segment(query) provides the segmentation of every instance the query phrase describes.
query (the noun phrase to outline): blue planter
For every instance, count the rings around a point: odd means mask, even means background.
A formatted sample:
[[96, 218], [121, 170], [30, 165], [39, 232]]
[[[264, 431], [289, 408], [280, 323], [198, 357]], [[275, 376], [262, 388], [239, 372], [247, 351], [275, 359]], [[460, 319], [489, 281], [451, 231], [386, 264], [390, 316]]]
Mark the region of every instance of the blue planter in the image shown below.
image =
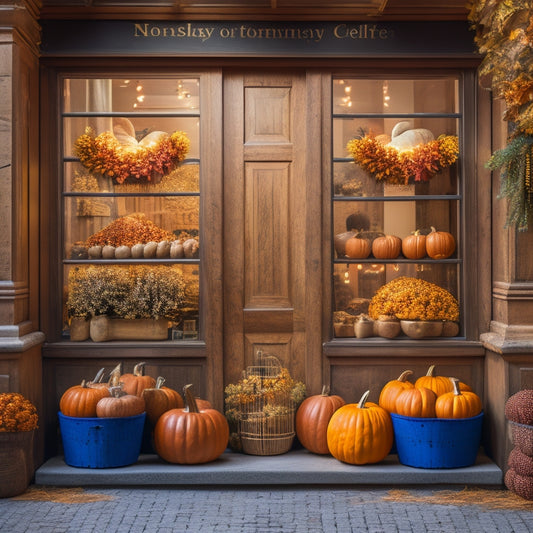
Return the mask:
[[395, 442], [400, 463], [409, 466], [423, 468], [454, 468], [471, 466], [475, 463], [481, 440], [481, 436], [483, 413], [471, 418], [456, 419], [423, 418], [407, 417], [392, 413], [391, 416], [394, 430]]
[[141, 447], [145, 417], [145, 413], [131, 417], [111, 418], [82, 418], [66, 416], [59, 412], [59, 422], [63, 445], [65, 462], [70, 466], [88, 468], [105, 468], [125, 466], [135, 463], [138, 459]]

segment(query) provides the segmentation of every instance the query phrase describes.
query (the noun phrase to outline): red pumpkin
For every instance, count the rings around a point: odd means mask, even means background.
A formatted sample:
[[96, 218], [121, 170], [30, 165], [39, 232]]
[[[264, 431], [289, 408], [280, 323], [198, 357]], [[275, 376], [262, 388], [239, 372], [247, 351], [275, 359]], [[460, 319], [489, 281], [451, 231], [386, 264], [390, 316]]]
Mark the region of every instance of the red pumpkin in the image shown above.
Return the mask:
[[426, 247], [427, 255], [433, 259], [445, 259], [449, 257], [454, 253], [456, 246], [455, 240], [452, 234], [444, 231], [438, 231], [432, 226], [431, 231], [426, 237]]
[[372, 252], [374, 256], [379, 259], [392, 259], [397, 258], [400, 254], [401, 249], [402, 245], [402, 241], [399, 237], [392, 235], [386, 235], [381, 237], [377, 237], [372, 243]]
[[339, 408], [345, 405], [345, 401], [339, 396], [329, 394], [329, 388], [324, 386], [321, 394], [308, 397], [302, 402], [297, 411], [296, 416], [296, 434], [302, 446], [313, 453], [322, 454], [329, 454], [327, 442], [327, 428], [332, 415]]
[[142, 396], [145, 402], [147, 416], [152, 426], [155, 426], [160, 416], [165, 412], [171, 409], [178, 408], [182, 408], [184, 405], [183, 399], [179, 393], [173, 389], [163, 386], [164, 378], [160, 376], [156, 379], [156, 384], [154, 388], [147, 388], [143, 390]]
[[144, 374], [145, 370], [145, 362], [141, 362], [134, 366], [133, 373], [127, 373], [120, 376], [120, 380], [123, 384], [123, 388], [126, 393], [138, 396], [142, 396], [142, 393], [145, 388], [154, 388], [156, 384], [156, 380], [152, 377]]
[[366, 390], [358, 404], [347, 404], [339, 408], [332, 416], [328, 425], [327, 434], [327, 440], [329, 452], [337, 459], [347, 463], [360, 465], [370, 463], [377, 463], [384, 459], [390, 452], [393, 442], [393, 430], [392, 423], [389, 413], [374, 403], [366, 401], [370, 392]]
[[367, 240], [356, 235], [346, 240], [345, 245], [345, 255], [349, 258], [366, 258], [370, 255], [371, 247], [368, 240]]
[[60, 400], [60, 410], [63, 415], [73, 417], [92, 418], [97, 416], [96, 407], [100, 399], [109, 396], [109, 391], [107, 387], [91, 387], [83, 380], [81, 384], [71, 387], [65, 391]]
[[420, 230], [417, 230], [402, 240], [402, 252], [405, 257], [412, 260], [420, 259], [426, 256], [426, 236], [421, 234], [420, 235]]
[[219, 457], [227, 447], [229, 438], [229, 427], [226, 417], [216, 409], [199, 409], [191, 389], [192, 385], [187, 385], [184, 389], [186, 408], [182, 409], [172, 409], [162, 414], [157, 423], [154, 432], [154, 443], [157, 453], [165, 460], [171, 463], [184, 464], [199, 464], [213, 461]]
[[110, 396], [100, 399], [96, 406], [96, 413], [99, 418], [112, 418], [136, 416], [142, 414], [145, 410], [145, 403], [143, 398], [133, 395], [126, 394], [120, 386], [110, 388]]
[[390, 413], [396, 413], [396, 401], [401, 392], [407, 389], [415, 388], [413, 384], [406, 379], [414, 373], [410, 370], [406, 370], [395, 380], [389, 381], [383, 388], [380, 394], [379, 400], [378, 402], [380, 406]]

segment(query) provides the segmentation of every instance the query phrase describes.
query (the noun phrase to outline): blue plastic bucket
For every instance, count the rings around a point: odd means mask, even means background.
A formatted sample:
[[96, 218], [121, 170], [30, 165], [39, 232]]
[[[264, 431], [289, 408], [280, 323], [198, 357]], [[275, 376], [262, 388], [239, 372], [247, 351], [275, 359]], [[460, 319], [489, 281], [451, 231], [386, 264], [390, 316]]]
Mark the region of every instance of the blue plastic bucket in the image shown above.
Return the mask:
[[423, 468], [455, 468], [471, 466], [475, 463], [481, 440], [481, 436], [483, 413], [471, 418], [456, 419], [423, 418], [407, 417], [392, 413], [391, 416], [394, 430], [395, 442], [400, 463], [409, 466]]
[[146, 413], [130, 417], [110, 418], [82, 418], [66, 416], [59, 412], [59, 422], [63, 445], [65, 462], [70, 466], [88, 468], [105, 468], [125, 466], [135, 463], [138, 459], [142, 441]]

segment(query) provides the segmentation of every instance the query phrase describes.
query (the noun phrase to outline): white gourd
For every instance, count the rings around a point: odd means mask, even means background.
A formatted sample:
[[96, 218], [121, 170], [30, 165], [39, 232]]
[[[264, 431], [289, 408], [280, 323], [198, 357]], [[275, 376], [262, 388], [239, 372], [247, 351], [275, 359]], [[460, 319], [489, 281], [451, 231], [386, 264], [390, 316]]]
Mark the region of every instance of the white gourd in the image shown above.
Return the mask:
[[422, 128], [411, 129], [411, 124], [407, 121], [401, 121], [395, 125], [391, 133], [391, 140], [388, 146], [392, 146], [400, 150], [409, 149], [421, 144], [434, 140], [434, 135], [430, 130]]

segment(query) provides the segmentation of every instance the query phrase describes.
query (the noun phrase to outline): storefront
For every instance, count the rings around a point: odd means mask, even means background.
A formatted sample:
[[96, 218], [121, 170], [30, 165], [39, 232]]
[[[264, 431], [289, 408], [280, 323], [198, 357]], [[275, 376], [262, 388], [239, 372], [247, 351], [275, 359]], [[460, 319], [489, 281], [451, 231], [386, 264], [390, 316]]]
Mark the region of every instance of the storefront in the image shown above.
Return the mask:
[[[497, 200], [497, 181], [484, 166], [492, 150], [506, 139], [498, 108], [477, 82], [478, 57], [466, 19], [375, 17], [320, 18], [319, 13], [301, 19], [263, 14], [241, 18], [228, 11], [217, 19], [203, 11], [174, 17], [155, 7], [134, 16], [127, 10], [65, 7], [27, 2], [22, 14], [10, 7], [11, 28], [5, 31], [12, 60], [9, 118], [14, 141], [3, 169], [9, 199], [2, 217], [4, 250], [0, 352], [1, 388], [26, 392], [42, 409], [40, 457], [56, 454], [58, 400], [68, 387], [122, 362], [126, 371], [142, 360], [149, 375], [162, 376], [175, 390], [193, 382], [197, 394], [223, 410], [225, 386], [238, 380], [259, 350], [275, 354], [312, 395], [325, 385], [352, 403], [368, 388], [375, 402], [383, 385], [409, 368], [419, 378], [434, 364], [439, 375], [459, 377], [483, 398], [486, 415], [484, 447], [502, 468], [510, 446], [502, 408], [507, 397], [531, 382], [531, 273], [526, 253], [531, 235], [504, 229], [505, 205]], [[382, 287], [399, 278], [441, 303], [435, 311], [425, 302], [422, 314], [405, 315], [397, 336], [376, 329], [359, 334], [354, 322], [362, 314], [375, 320], [390, 313], [391, 296]], [[384, 145], [413, 149], [422, 141], [433, 146], [414, 178], [396, 161], [396, 173], [384, 172], [375, 156]], [[449, 249], [419, 254], [406, 249], [414, 231]], [[408, 319], [439, 321], [440, 331], [420, 335], [409, 330]], [[407, 303], [398, 301], [393, 313], [398, 315]], [[457, 142], [458, 158], [448, 157]], [[130, 330], [124, 320], [139, 319]]]

